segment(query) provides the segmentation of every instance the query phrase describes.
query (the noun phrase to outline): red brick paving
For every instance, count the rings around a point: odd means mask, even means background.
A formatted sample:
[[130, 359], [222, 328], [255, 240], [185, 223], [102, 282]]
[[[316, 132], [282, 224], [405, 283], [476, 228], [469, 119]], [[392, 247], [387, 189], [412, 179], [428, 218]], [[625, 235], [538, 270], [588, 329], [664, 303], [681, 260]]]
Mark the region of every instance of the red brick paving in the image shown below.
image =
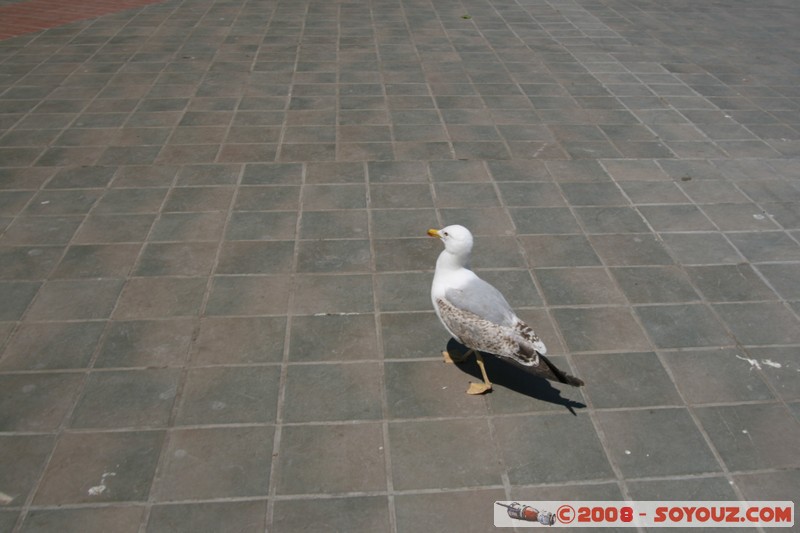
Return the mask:
[[6, 39], [59, 26], [81, 20], [88, 19], [133, 8], [161, 2], [162, 0], [31, 0], [0, 7], [0, 40]]

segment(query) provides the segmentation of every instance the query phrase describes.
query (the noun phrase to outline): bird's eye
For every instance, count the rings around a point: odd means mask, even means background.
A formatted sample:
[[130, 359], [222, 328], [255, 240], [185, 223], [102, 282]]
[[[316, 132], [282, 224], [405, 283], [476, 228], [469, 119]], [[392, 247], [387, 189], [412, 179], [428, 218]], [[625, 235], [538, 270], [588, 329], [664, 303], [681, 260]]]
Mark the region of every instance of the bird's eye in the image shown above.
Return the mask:
[[449, 236], [448, 232], [443, 232], [444, 237], [445, 236]]

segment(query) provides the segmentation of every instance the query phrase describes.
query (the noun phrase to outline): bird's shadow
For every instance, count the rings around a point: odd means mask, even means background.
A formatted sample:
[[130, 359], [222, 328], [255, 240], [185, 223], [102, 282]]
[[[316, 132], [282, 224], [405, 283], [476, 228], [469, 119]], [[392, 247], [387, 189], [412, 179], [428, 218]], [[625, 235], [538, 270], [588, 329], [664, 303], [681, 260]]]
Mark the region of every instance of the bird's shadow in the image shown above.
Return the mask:
[[[532, 373], [527, 367], [510, 361], [502, 360], [495, 356], [485, 353], [483, 358], [487, 374], [493, 385], [501, 386], [518, 393], [542, 401], [563, 406], [577, 417], [575, 409], [583, 409], [587, 405], [561, 396], [561, 391], [551, 385], [549, 381]], [[461, 371], [475, 378], [480, 383], [483, 379], [474, 357], [470, 355], [465, 361], [455, 364]], [[465, 353], [469, 349], [451, 338], [446, 347], [448, 353], [458, 356]]]

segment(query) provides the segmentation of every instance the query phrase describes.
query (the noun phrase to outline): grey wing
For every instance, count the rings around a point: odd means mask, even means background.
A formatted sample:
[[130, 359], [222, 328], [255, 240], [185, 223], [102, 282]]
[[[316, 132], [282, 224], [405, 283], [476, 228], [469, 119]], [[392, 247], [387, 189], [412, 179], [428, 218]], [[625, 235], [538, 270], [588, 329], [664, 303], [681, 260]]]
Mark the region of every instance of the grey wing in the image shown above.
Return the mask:
[[452, 288], [445, 291], [445, 297], [450, 304], [457, 308], [468, 311], [489, 322], [508, 327], [513, 327], [516, 322], [516, 315], [502, 293], [490, 284], [476, 277], [460, 289]]

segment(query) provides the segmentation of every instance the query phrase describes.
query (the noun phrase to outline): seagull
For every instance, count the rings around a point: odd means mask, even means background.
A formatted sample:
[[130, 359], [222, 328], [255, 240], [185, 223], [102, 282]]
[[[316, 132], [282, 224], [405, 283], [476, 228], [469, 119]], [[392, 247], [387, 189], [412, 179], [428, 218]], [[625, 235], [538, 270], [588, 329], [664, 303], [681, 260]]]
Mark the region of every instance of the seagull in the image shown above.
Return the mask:
[[445, 248], [438, 257], [431, 292], [431, 297], [435, 312], [446, 329], [455, 339], [470, 350], [456, 360], [445, 350], [443, 355], [446, 362], [462, 362], [471, 354], [475, 355], [484, 383], [470, 383], [468, 394], [482, 394], [492, 390], [492, 385], [487, 376], [481, 352], [485, 352], [523, 365], [533, 373], [547, 379], [575, 386], [584, 386], [583, 381], [558, 369], [545, 355], [547, 350], [545, 345], [534, 331], [518, 317], [500, 291], [476, 275], [468, 266], [473, 244], [473, 236], [467, 228], [459, 225], [451, 225], [439, 230], [429, 229], [426, 234], [442, 241]]

